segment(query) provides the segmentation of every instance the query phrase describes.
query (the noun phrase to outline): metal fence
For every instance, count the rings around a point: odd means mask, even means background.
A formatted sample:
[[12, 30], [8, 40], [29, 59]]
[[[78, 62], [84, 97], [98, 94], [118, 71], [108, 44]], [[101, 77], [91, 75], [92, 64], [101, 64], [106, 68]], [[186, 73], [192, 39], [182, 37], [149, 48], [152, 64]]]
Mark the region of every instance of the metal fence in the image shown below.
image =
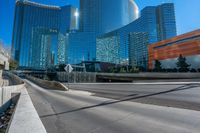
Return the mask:
[[71, 83], [95, 83], [96, 81], [96, 73], [76, 72], [69, 73], [63, 72], [57, 72], [57, 79], [61, 82], [67, 82], [69, 81]]

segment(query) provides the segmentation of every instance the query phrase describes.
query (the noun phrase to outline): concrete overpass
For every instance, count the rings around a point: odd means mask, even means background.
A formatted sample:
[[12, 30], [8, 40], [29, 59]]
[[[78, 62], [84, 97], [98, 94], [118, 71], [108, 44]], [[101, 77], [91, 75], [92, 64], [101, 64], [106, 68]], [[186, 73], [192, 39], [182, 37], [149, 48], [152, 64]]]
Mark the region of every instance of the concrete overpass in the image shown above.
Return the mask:
[[[69, 77], [71, 78], [69, 82], [73, 82], [73, 80], [76, 80], [76, 82], [118, 82], [131, 82], [141, 80], [171, 80], [173, 81], [174, 79], [179, 80], [200, 80], [200, 73], [155, 73], [151, 72], [143, 73], [98, 73], [72, 72]], [[19, 76], [22, 75], [29, 75], [42, 78], [46, 75], [48, 76], [55, 77], [54, 81], [55, 80], [58, 80], [62, 82], [67, 82], [68, 76], [69, 75], [65, 72], [55, 72], [37, 71], [19, 71], [17, 72]], [[91, 78], [96, 78], [93, 80], [87, 81], [84, 79], [88, 77], [87, 76]]]

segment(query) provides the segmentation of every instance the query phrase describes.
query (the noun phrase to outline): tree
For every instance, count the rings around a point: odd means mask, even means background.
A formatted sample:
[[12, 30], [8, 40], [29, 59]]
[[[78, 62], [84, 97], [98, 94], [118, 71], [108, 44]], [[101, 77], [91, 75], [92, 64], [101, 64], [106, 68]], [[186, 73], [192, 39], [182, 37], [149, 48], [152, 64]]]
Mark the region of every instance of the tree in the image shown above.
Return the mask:
[[126, 73], [126, 72], [125, 68], [121, 67], [123, 68], [120, 68], [120, 73]]
[[139, 68], [137, 67], [132, 67], [132, 69], [130, 69], [130, 72], [133, 73], [139, 73]]
[[188, 72], [189, 71], [189, 67], [192, 65], [190, 65], [186, 62], [186, 58], [181, 55], [180, 55], [178, 59], [178, 62], [176, 64], [179, 71], [180, 72]]
[[18, 68], [18, 62], [12, 59], [9, 60], [10, 65], [9, 63], [10, 70], [14, 70]]
[[162, 70], [162, 65], [160, 61], [158, 59], [157, 61], [156, 59], [155, 64], [154, 70], [157, 72], [161, 72]]
[[58, 69], [58, 71], [66, 71], [63, 69], [67, 66], [64, 64], [59, 64]]
[[190, 70], [190, 72], [195, 73], [197, 72], [197, 70], [193, 68]]

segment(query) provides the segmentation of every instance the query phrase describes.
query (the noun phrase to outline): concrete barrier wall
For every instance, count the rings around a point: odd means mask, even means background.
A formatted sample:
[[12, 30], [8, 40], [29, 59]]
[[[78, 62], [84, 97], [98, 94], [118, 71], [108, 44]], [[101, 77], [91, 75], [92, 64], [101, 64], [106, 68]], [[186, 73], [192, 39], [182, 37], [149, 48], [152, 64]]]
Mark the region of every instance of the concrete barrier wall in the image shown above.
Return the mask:
[[0, 88], [3, 84], [2, 73], [2, 70], [0, 70]]
[[40, 86], [47, 89], [58, 90], [66, 91], [69, 89], [67, 87], [60, 83], [55, 81], [50, 81], [44, 80], [30, 76], [26, 76], [26, 78]]
[[13, 80], [15, 80], [15, 82], [17, 85], [2, 87], [2, 89], [0, 86], [0, 106], [1, 104], [0, 112], [5, 111], [10, 105], [12, 99], [15, 100], [17, 100], [15, 98], [16, 94], [20, 94], [19, 97], [15, 110], [14, 115], [13, 113], [12, 119], [10, 123], [6, 132], [9, 133], [46, 133], [46, 130], [37, 113], [33, 105], [30, 97], [25, 87], [25, 83], [17, 76], [11, 73], [7, 72], [3, 72], [4, 74]]
[[134, 78], [138, 79], [136, 78], [147, 79], [195, 79], [200, 78], [200, 73], [154, 73], [150, 72], [152, 73], [135, 73], [131, 74], [121, 73], [97, 73], [97, 76], [102, 77], [106, 77], [104, 78], [108, 77], [123, 78], [127, 77], [125, 78], [133, 78], [134, 80]]
[[88, 73], [82, 72], [73, 72], [69, 74], [65, 72], [57, 72], [57, 77], [59, 81], [64, 82], [68, 82], [68, 78], [69, 80], [69, 82], [72, 83], [95, 83], [96, 81], [96, 73], [90, 73], [86, 72]]
[[11, 94], [16, 93], [20, 93], [21, 89], [25, 87], [25, 84], [20, 78], [13, 74], [8, 72], [4, 72], [2, 73], [10, 77], [8, 78], [11, 78], [11, 80], [16, 80], [15, 82], [17, 85], [8, 86], [0, 87], [0, 112], [4, 111], [10, 104], [11, 100], [13, 95]]
[[42, 122], [39, 117], [35, 108], [34, 107], [30, 97], [25, 87], [21, 90], [21, 94], [18, 101], [14, 114], [9, 127], [6, 132], [9, 133], [46, 133], [46, 130]]
[[[0, 65], [3, 65], [5, 70], [9, 70], [9, 58], [0, 52]], [[4, 65], [5, 65], [5, 66], [4, 67]]]
[[24, 84], [24, 81], [20, 79], [22, 78], [20, 78], [16, 75], [12, 73], [7, 71], [3, 71], [3, 75], [7, 76], [7, 78], [8, 76], [10, 80], [12, 80], [14, 85]]
[[12, 97], [12, 93], [20, 93], [20, 91], [25, 85], [26, 84], [21, 84], [19, 85], [11, 86], [7, 86], [0, 88], [0, 106], [1, 106], [7, 103]]
[[2, 79], [2, 70], [0, 70], [0, 79]]
[[105, 79], [108, 80], [114, 80], [125, 81], [129, 81], [141, 79], [178, 79], [200, 79], [200, 73], [155, 73], [151, 72], [141, 73], [92, 73], [76, 72], [78, 73], [73, 72], [69, 74], [65, 72], [57, 72], [57, 77], [59, 81], [64, 82], [68, 82], [68, 77], [70, 83], [94, 83]]

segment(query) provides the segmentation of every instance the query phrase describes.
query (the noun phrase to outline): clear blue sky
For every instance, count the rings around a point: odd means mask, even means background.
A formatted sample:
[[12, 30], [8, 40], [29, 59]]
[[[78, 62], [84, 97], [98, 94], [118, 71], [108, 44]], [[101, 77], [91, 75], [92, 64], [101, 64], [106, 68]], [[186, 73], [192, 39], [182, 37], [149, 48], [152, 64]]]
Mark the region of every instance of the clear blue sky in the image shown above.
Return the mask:
[[[151, 6], [158, 5], [165, 2], [172, 2], [175, 4], [176, 14], [177, 26], [178, 34], [182, 34], [193, 30], [200, 29], [200, 0], [135, 0], [138, 5], [140, 9], [140, 10], [146, 6]], [[9, 46], [11, 44], [12, 36], [12, 32], [14, 13], [14, 8], [15, 0], [0, 0], [0, 39]], [[42, 3], [62, 6], [63, 5], [71, 4], [77, 7], [79, 6], [79, 0], [31, 0], [33, 1]]]

